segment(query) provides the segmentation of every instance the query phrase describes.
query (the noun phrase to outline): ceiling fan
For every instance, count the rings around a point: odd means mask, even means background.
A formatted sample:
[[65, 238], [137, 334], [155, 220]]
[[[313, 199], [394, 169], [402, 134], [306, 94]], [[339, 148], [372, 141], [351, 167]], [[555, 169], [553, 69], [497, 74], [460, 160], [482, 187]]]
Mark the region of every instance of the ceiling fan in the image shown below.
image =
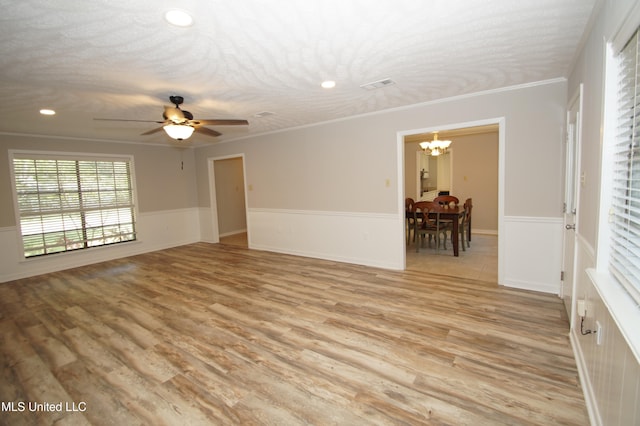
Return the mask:
[[163, 114], [164, 121], [125, 119], [112, 119], [96, 118], [93, 120], [108, 121], [150, 122], [162, 124], [162, 126], [142, 133], [141, 135], [149, 135], [157, 132], [163, 130], [172, 138], [181, 141], [189, 138], [195, 131], [211, 137], [216, 137], [222, 134], [217, 131], [203, 126], [213, 125], [249, 125], [248, 121], [239, 119], [194, 119], [193, 115], [188, 111], [181, 109], [180, 106], [184, 101], [184, 97], [175, 95], [168, 98], [175, 107], [165, 106]]

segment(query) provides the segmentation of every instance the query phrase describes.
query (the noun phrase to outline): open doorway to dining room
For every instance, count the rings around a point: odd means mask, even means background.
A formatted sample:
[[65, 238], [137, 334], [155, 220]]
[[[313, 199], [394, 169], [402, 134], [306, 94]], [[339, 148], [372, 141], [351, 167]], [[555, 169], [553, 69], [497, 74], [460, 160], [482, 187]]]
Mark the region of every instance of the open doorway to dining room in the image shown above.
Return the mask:
[[[504, 165], [502, 160], [504, 149], [504, 119], [497, 119], [435, 127], [403, 132], [402, 137], [404, 180], [402, 199], [409, 198], [416, 200], [430, 201], [441, 192], [447, 192], [459, 198], [462, 205], [468, 197], [473, 200], [471, 244], [463, 251], [461, 241], [458, 257], [453, 257], [452, 242], [447, 240], [447, 249], [441, 246], [439, 251], [433, 242], [429, 247], [428, 241], [417, 253], [412, 233], [407, 237], [408, 230], [405, 225], [405, 269], [424, 271], [500, 283], [501, 279], [500, 266], [501, 226], [503, 215], [503, 186]], [[452, 140], [446, 155], [431, 159], [420, 146], [420, 142], [433, 140], [437, 130], [439, 140]]]

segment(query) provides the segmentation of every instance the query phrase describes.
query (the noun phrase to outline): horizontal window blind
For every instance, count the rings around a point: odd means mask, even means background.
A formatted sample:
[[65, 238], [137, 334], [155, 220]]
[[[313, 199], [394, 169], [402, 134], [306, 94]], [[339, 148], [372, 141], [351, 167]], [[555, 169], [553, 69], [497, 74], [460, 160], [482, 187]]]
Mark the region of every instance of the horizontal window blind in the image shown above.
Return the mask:
[[613, 178], [612, 187], [613, 195], [611, 215], [611, 229], [612, 233], [610, 267], [613, 274], [625, 287], [638, 304], [640, 304], [640, 117], [640, 73], [638, 55], [639, 41], [637, 32], [618, 56], [618, 123], [616, 139], [613, 148]]
[[18, 154], [13, 156], [13, 172], [18, 210], [25, 257], [32, 257], [129, 241], [136, 240], [134, 209], [134, 202], [131, 173], [131, 162], [127, 160], [68, 158], [57, 156]]

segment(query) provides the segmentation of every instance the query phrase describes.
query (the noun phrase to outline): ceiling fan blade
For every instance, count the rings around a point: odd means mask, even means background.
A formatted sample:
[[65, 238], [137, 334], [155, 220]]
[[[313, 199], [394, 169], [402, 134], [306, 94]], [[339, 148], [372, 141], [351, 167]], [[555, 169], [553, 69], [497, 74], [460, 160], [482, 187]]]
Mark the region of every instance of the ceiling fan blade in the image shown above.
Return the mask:
[[156, 123], [164, 123], [165, 121], [145, 120], [125, 119], [118, 119], [98, 118], [94, 118], [95, 121], [114, 121], [133, 122], [137, 122]]
[[247, 125], [249, 124], [247, 120], [233, 119], [200, 119], [196, 120], [192, 120], [196, 123], [202, 125]]
[[216, 131], [215, 130], [204, 127], [195, 127], [195, 131], [211, 137], [216, 137], [221, 135], [221, 133]]
[[[163, 127], [160, 127], [153, 129], [143, 133], [140, 135], [149, 135], [160, 131], [163, 130]], [[163, 123], [162, 121], [161, 123]]]
[[176, 107], [171, 107], [165, 106], [164, 109], [164, 116], [167, 120], [171, 120], [175, 123], [181, 123], [185, 121], [185, 116], [183, 112], [183, 111]]

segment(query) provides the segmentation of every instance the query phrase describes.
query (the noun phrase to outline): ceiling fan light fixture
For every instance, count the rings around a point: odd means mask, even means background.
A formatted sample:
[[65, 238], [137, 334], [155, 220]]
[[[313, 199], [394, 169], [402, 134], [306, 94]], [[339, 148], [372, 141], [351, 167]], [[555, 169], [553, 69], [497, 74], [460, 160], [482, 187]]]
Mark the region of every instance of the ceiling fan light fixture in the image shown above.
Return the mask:
[[179, 141], [188, 139], [193, 133], [195, 129], [191, 126], [184, 124], [168, 124], [163, 127], [166, 133], [172, 138]]
[[193, 21], [193, 17], [187, 12], [183, 10], [177, 9], [173, 9], [165, 12], [165, 17], [166, 21], [172, 25], [180, 27], [187, 27], [192, 25]]

